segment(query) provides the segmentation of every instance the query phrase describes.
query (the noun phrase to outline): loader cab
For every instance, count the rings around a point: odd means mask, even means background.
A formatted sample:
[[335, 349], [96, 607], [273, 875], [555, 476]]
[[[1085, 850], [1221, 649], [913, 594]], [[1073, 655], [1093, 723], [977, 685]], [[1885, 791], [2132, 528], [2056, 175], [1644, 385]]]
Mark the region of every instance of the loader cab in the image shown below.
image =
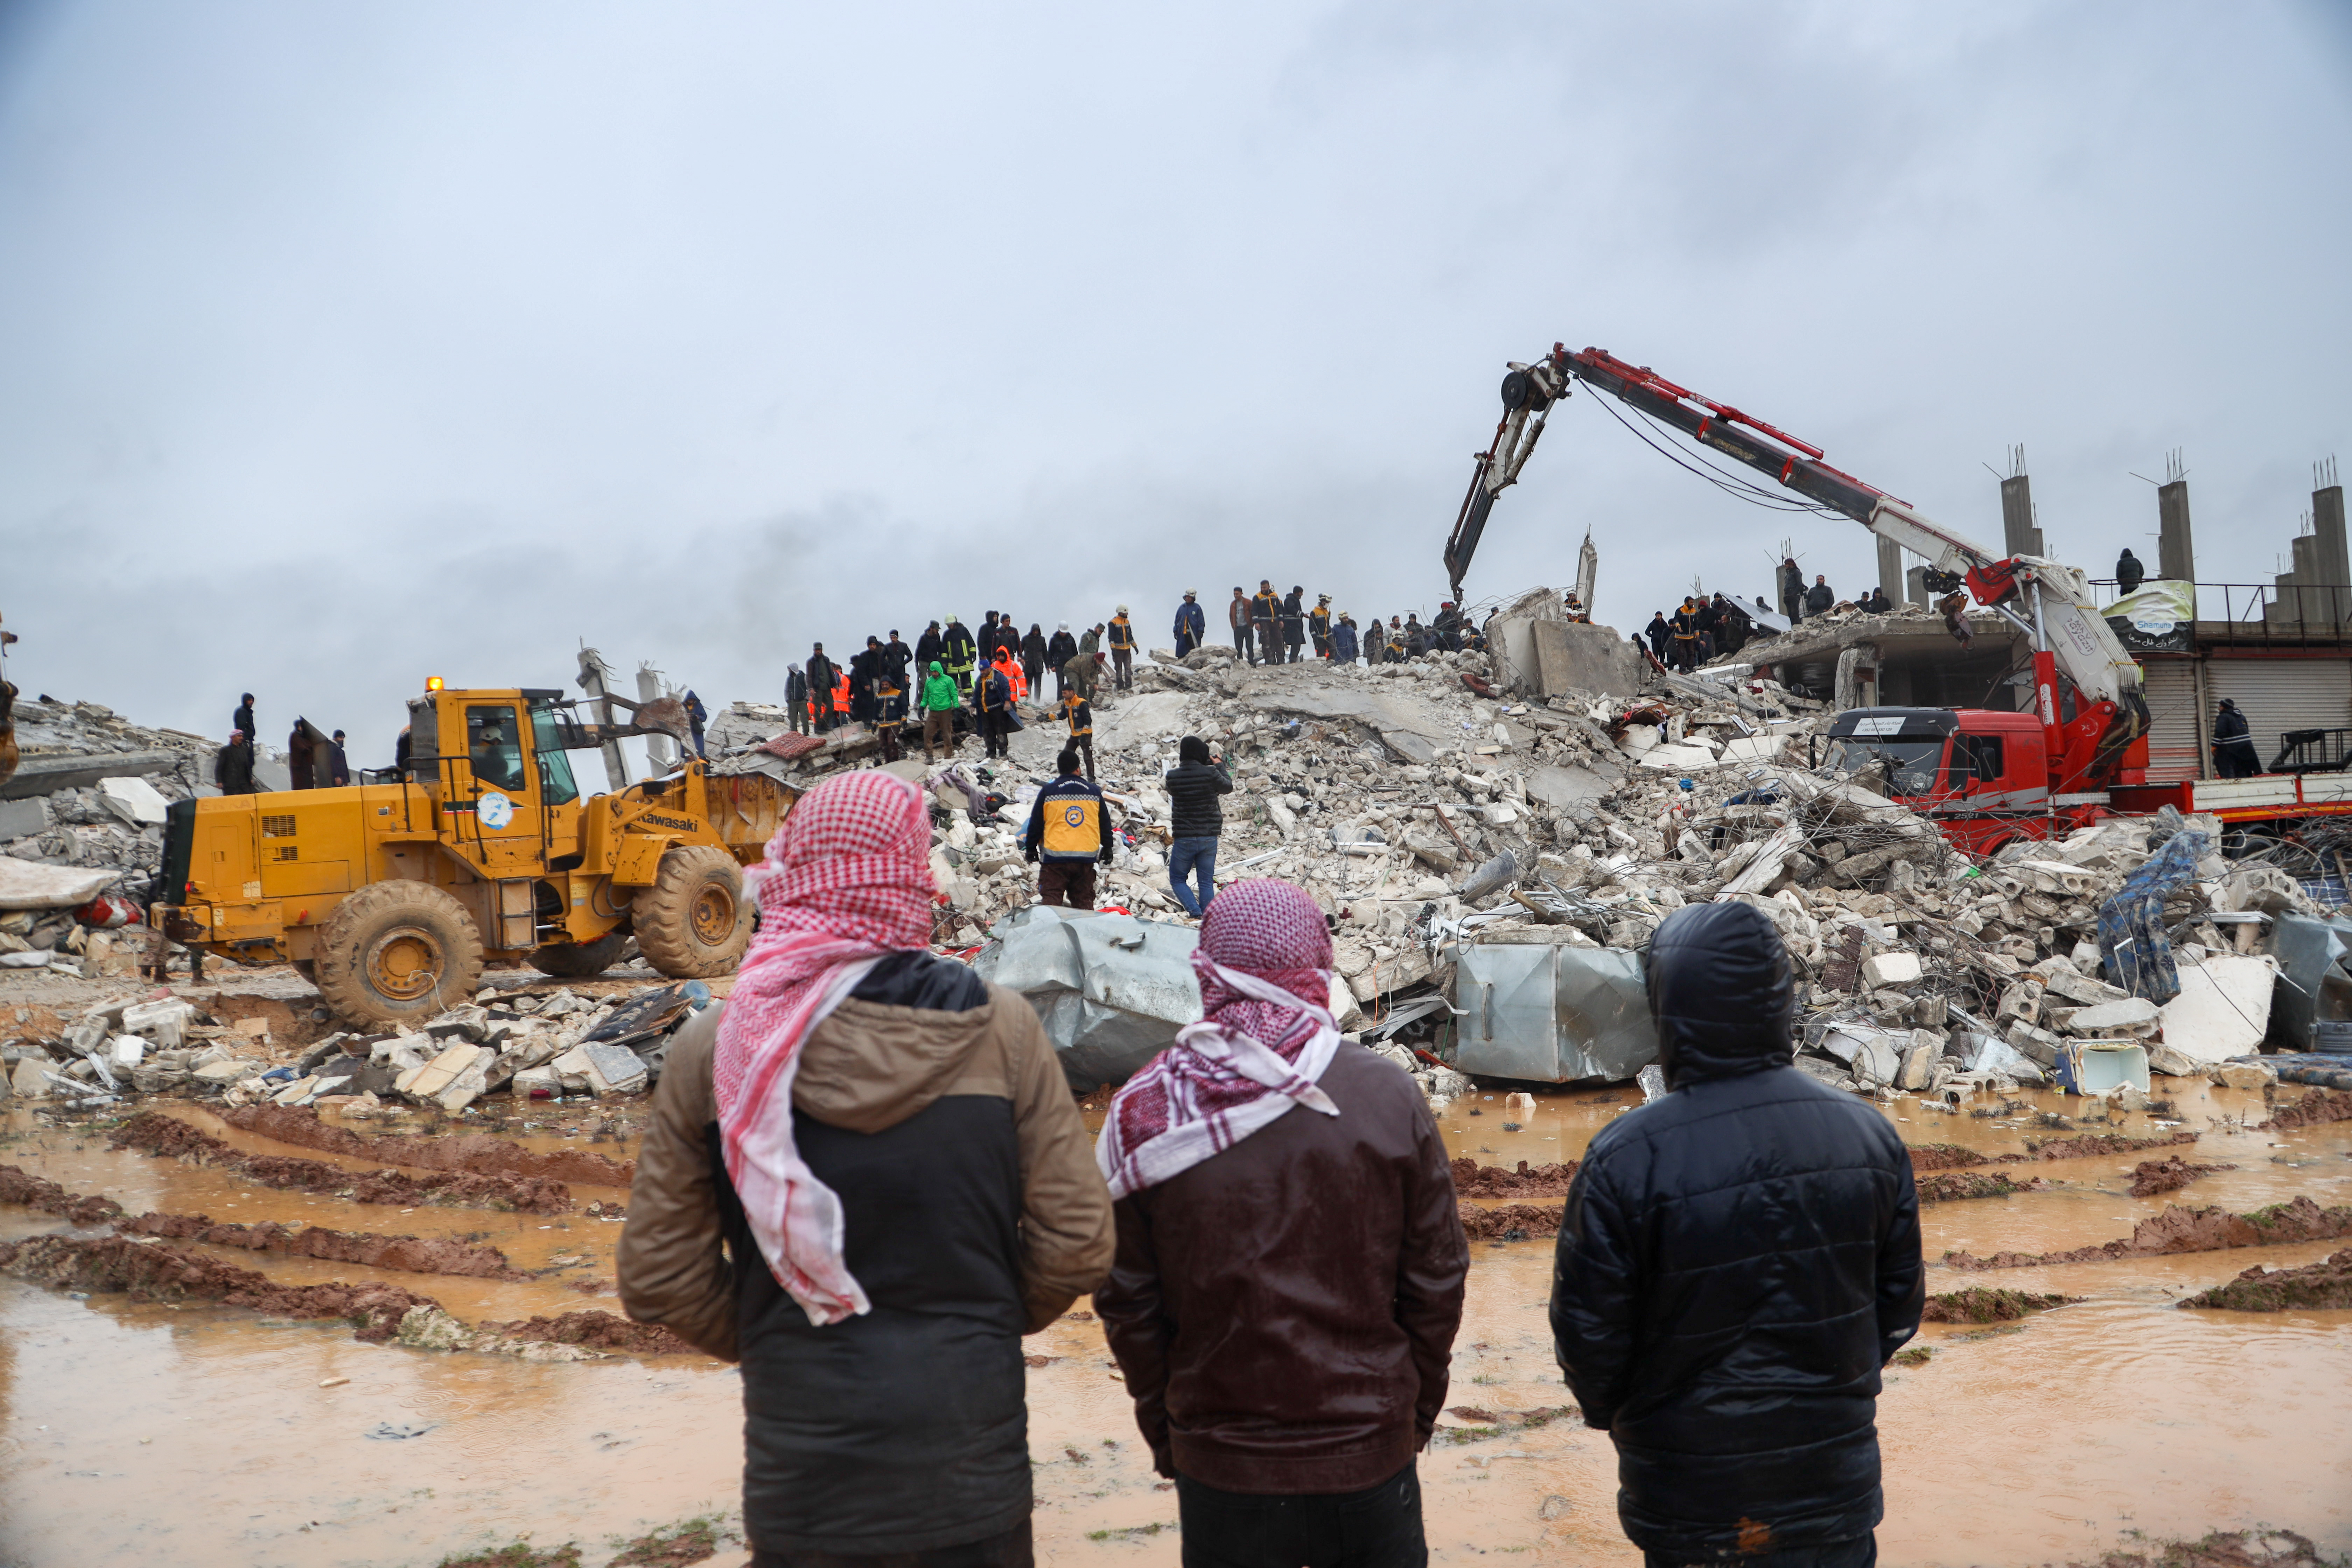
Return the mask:
[[495, 878], [532, 870], [577, 846], [579, 788], [563, 749], [569, 742], [559, 691], [525, 689], [510, 690], [435, 690], [411, 701], [409, 776], [434, 790], [438, 837], [484, 874]]

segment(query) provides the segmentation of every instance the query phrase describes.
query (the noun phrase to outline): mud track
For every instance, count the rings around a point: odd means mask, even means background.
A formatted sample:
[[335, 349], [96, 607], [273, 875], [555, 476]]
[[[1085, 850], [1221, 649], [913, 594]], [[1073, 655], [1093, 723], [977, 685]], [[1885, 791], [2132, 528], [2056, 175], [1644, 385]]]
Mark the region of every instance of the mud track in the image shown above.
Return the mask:
[[2030, 1255], [2003, 1251], [1982, 1259], [1964, 1252], [1948, 1253], [1942, 1261], [1950, 1268], [1970, 1270], [2027, 1267], [2231, 1249], [2328, 1239], [2352, 1235], [2352, 1205], [2324, 1208], [2305, 1195], [2242, 1215], [2216, 1207], [2187, 1208], [2168, 1205], [2160, 1215], [2138, 1223], [2131, 1237], [2059, 1253]]
[[348, 1232], [315, 1226], [295, 1228], [274, 1223], [249, 1225], [215, 1222], [208, 1216], [149, 1212], [131, 1219], [112, 1199], [74, 1194], [15, 1166], [0, 1166], [0, 1203], [23, 1205], [85, 1226], [112, 1223], [118, 1232], [413, 1272], [521, 1282], [535, 1277], [512, 1268], [499, 1250], [459, 1241]]
[[664, 1327], [635, 1322], [603, 1310], [588, 1310], [567, 1312], [554, 1319], [540, 1317], [511, 1322], [484, 1322], [479, 1330], [515, 1341], [565, 1343], [604, 1352], [641, 1355], [704, 1353]]
[[414, 1168], [622, 1188], [631, 1185], [635, 1162], [621, 1162], [586, 1150], [541, 1153], [484, 1132], [441, 1136], [365, 1136], [321, 1121], [314, 1110], [267, 1105], [226, 1108], [218, 1112], [224, 1121], [246, 1131], [299, 1147]]
[[1928, 1296], [1922, 1313], [1922, 1321], [1979, 1324], [2014, 1321], [2081, 1300], [2059, 1295], [2045, 1295], [2009, 1289], [1972, 1287], [1955, 1292]]
[[372, 1343], [391, 1340], [406, 1312], [415, 1306], [436, 1307], [431, 1299], [392, 1286], [373, 1283], [282, 1286], [261, 1275], [167, 1243], [142, 1243], [121, 1237], [81, 1239], [52, 1235], [0, 1246], [0, 1271], [52, 1288], [125, 1293], [134, 1300], [166, 1302], [211, 1301], [298, 1320], [348, 1320], [355, 1325], [355, 1338]]
[[1516, 1240], [1557, 1235], [1562, 1223], [1565, 1205], [1538, 1205], [1513, 1204], [1484, 1208], [1465, 1202], [1459, 1205], [1459, 1214], [1466, 1234], [1472, 1239]]
[[543, 1178], [451, 1172], [416, 1177], [396, 1171], [357, 1173], [327, 1163], [281, 1156], [247, 1155], [181, 1119], [153, 1110], [136, 1113], [109, 1136], [112, 1145], [233, 1172], [267, 1187], [341, 1197], [361, 1204], [409, 1207], [427, 1204], [444, 1204], [551, 1215], [572, 1211], [570, 1189], [560, 1182]]
[[2084, 1134], [2061, 1140], [2026, 1142], [2029, 1156], [2044, 1161], [2137, 1152], [2144, 1150], [2196, 1143], [2200, 1134], [2185, 1131], [2153, 1138], [2133, 1138], [2116, 1134]]
[[2256, 1312], [2295, 1310], [2352, 1308], [2352, 1248], [2336, 1252], [2323, 1261], [2294, 1269], [2268, 1270], [2258, 1265], [2242, 1273], [2233, 1280], [2189, 1297], [2176, 1304], [2182, 1308], [2202, 1308]]
[[2045, 1190], [2048, 1184], [2037, 1176], [2019, 1183], [2002, 1172], [1935, 1170], [1917, 1175], [1915, 1180], [1920, 1204], [2011, 1196], [2015, 1194]]
[[1457, 1197], [1485, 1199], [1541, 1197], [1565, 1197], [1578, 1167], [1577, 1162], [1530, 1166], [1528, 1162], [1518, 1161], [1516, 1171], [1478, 1164], [1475, 1159], [1465, 1155], [1451, 1162], [1452, 1175]]
[[2260, 1125], [2264, 1129], [2284, 1131], [2352, 1119], [2352, 1090], [2318, 1089], [2289, 1106], [2274, 1109], [2271, 1120]]
[[2141, 1162], [2135, 1170], [2130, 1194], [2134, 1197], [2148, 1197], [2180, 1189], [2202, 1176], [2219, 1172], [2238, 1169], [2233, 1163], [2200, 1164], [2188, 1162], [2178, 1156], [2170, 1156], [2163, 1160]]

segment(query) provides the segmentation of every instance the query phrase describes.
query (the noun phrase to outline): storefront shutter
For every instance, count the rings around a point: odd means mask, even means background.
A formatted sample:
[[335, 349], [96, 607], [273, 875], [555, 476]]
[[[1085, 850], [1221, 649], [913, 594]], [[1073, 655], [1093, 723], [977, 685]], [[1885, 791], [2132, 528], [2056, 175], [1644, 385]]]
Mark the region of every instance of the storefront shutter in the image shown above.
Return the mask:
[[2280, 733], [2295, 730], [2352, 728], [2352, 659], [2338, 656], [2320, 658], [2277, 657], [2244, 658], [2211, 658], [2206, 665], [2207, 697], [2215, 707], [2224, 698], [2233, 699], [2247, 721], [2263, 767], [2267, 770], [2278, 751]]

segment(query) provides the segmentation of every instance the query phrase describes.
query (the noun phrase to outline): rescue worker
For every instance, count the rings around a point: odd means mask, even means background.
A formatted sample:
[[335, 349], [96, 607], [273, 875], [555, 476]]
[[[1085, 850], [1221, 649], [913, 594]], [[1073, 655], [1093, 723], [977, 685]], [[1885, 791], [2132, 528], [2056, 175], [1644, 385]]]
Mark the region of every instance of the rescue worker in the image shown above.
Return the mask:
[[787, 705], [793, 733], [810, 733], [809, 680], [799, 664], [788, 664]]
[[851, 700], [847, 670], [836, 665], [832, 706], [833, 721], [835, 729], [846, 722]]
[[814, 643], [806, 671], [814, 733], [822, 735], [830, 732], [835, 726], [833, 696], [838, 674], [837, 666], [824, 654], [824, 644]]
[[1315, 656], [1328, 659], [1332, 658], [1330, 595], [1320, 595], [1315, 608], [1308, 615], [1308, 634]]
[[2115, 574], [2120, 595], [2127, 595], [2136, 592], [2143, 581], [2145, 574], [2144, 565], [2135, 555], [2128, 546], [2122, 550], [2116, 565]]
[[971, 689], [972, 676], [977, 660], [977, 645], [970, 631], [950, 613], [941, 635], [940, 659], [947, 673], [956, 683], [960, 691], [968, 694]]
[[1024, 673], [1020, 664], [1016, 661], [1013, 648], [1001, 646], [992, 662], [992, 668], [1003, 678], [1012, 695], [1013, 701], [1016, 703], [1024, 699], [1028, 689]]
[[[214, 781], [225, 795], [257, 794], [254, 777], [255, 756], [252, 745], [243, 731], [232, 731], [228, 742], [217, 751], [214, 771]], [[403, 739], [406, 739], [407, 731], [404, 729]]]
[[1047, 640], [1045, 658], [1047, 664], [1054, 672], [1055, 682], [1055, 700], [1059, 700], [1066, 687], [1066, 666], [1077, 653], [1077, 642], [1070, 632], [1068, 622], [1057, 622], [1057, 631]]
[[1303, 585], [1295, 585], [1283, 601], [1281, 609], [1284, 663], [1300, 662], [1305, 643], [1305, 615], [1303, 604]]
[[942, 662], [935, 660], [929, 664], [918, 701], [922, 715], [923, 742], [927, 763], [936, 760], [936, 752], [943, 752], [951, 758], [957, 753], [958, 744], [954, 731], [954, 717], [962, 701], [955, 680], [945, 673]]
[[1278, 628], [1280, 599], [1273, 589], [1269, 579], [1262, 579], [1259, 590], [1251, 598], [1252, 631], [1263, 663], [1278, 663], [1283, 660]]
[[1258, 661], [1252, 628], [1252, 605], [1245, 591], [1238, 584], [1233, 590], [1234, 596], [1228, 607], [1229, 621], [1236, 654], [1248, 665], [1255, 666]]
[[1825, 574], [1817, 574], [1813, 586], [1806, 592], [1804, 603], [1807, 615], [1816, 616], [1829, 612], [1838, 603], [1835, 592], [1826, 582]]
[[885, 764], [900, 761], [904, 755], [899, 736], [908, 712], [906, 693], [886, 664], [877, 684], [876, 697], [877, 706], [876, 731], [880, 742], [881, 760]]
[[983, 668], [980, 682], [980, 703], [985, 757], [992, 758], [1009, 756], [1009, 735], [1020, 727], [1013, 709], [1014, 696], [1008, 670], [1009, 659]]
[[1205, 637], [1205, 616], [1203, 609], [1197, 602], [1197, 590], [1186, 590], [1175, 615], [1174, 630], [1174, 652], [1180, 659], [1201, 646]]
[[1336, 662], [1344, 665], [1354, 665], [1359, 656], [1359, 638], [1357, 629], [1350, 615], [1343, 610], [1338, 617], [1338, 624], [1330, 629], [1331, 656]]
[[2231, 698], [2221, 699], [2211, 728], [2211, 751], [2217, 774], [2223, 779], [2252, 777], [2261, 773], [2260, 757], [2250, 733], [2250, 724]]
[[1671, 620], [1673, 658], [1673, 668], [1685, 672], [1690, 671], [1696, 666], [1698, 632], [1696, 607], [1693, 600], [1687, 596]]
[[1068, 748], [1082, 752], [1085, 774], [1089, 781], [1097, 778], [1092, 742], [1092, 718], [1090, 703], [1074, 689], [1066, 692], [1061, 699], [1061, 711], [1069, 727]]
[[1113, 839], [1108, 810], [1098, 787], [1079, 775], [1079, 754], [1066, 748], [1057, 757], [1057, 777], [1042, 788], [1033, 805], [1024, 840], [1024, 858], [1040, 865], [1039, 891], [1041, 901], [1048, 906], [1092, 910], [1095, 903], [1097, 864], [1109, 865], [1113, 857]]
[[1048, 647], [1040, 625], [1034, 622], [1020, 645], [1020, 656], [1024, 671], [1025, 689], [1033, 695], [1031, 700], [1042, 700], [1042, 684]]
[[1116, 688], [1123, 691], [1131, 689], [1136, 641], [1127, 605], [1119, 605], [1108, 625], [1108, 633]]

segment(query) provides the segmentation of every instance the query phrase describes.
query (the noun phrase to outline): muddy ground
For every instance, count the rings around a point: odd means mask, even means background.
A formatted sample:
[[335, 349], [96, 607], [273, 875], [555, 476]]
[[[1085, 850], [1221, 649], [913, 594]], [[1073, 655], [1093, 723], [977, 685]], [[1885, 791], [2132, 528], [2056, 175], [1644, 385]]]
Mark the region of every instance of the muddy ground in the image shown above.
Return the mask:
[[[459, 1118], [219, 1117], [168, 1101], [121, 1128], [7, 1111], [0, 1136], [0, 1236], [31, 1279], [0, 1274], [0, 1562], [421, 1567], [530, 1537], [601, 1568], [658, 1527], [731, 1516], [740, 1463], [737, 1375], [618, 1318], [611, 1275], [635, 1112], [572, 1105]], [[2178, 1541], [2285, 1525], [2333, 1555], [2352, 1550], [2352, 1254], [2324, 1234], [2352, 1208], [2352, 1125], [2326, 1103], [2200, 1089], [2175, 1091], [2172, 1115], [2083, 1125], [2063, 1096], [2032, 1094], [1979, 1118], [1898, 1101], [1885, 1111], [1915, 1152], [1924, 1206], [1934, 1308], [1909, 1364], [1890, 1369], [1879, 1414], [1889, 1499], [1881, 1552], [1889, 1563], [2165, 1563], [2197, 1568], [2306, 1562], [2259, 1533], [2188, 1558], [2129, 1546], [2129, 1531]], [[1610, 1445], [1574, 1418], [1552, 1361], [1544, 1310], [1560, 1205], [1588, 1139], [1639, 1100], [1624, 1092], [1541, 1094], [1533, 1111], [1471, 1096], [1440, 1117], [1475, 1239], [1469, 1300], [1441, 1436], [1421, 1462], [1435, 1560], [1511, 1553], [1547, 1563], [1635, 1563], [1615, 1525]], [[1150, 1472], [1097, 1323], [1084, 1303], [1028, 1344], [1040, 1555], [1062, 1564], [1174, 1564], [1173, 1497]], [[436, 1352], [402, 1343], [401, 1321], [447, 1331], [473, 1348]], [[2032, 1272], [1987, 1274], [1942, 1258], [2034, 1259]], [[542, 1343], [594, 1360], [531, 1359]]]

